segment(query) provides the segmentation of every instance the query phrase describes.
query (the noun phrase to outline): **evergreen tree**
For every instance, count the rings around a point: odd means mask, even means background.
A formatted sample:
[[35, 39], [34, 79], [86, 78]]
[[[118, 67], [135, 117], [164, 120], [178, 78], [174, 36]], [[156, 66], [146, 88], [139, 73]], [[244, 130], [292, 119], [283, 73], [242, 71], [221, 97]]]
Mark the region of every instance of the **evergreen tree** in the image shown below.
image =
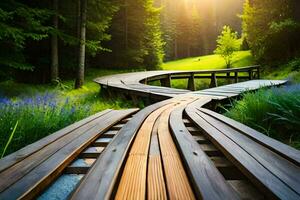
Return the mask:
[[[243, 24], [243, 33], [256, 60], [263, 63], [273, 64], [287, 60], [300, 54], [300, 24], [297, 20], [297, 14], [295, 13], [299, 12], [299, 6], [294, 5], [294, 0], [252, 0], [251, 3], [247, 0], [244, 5], [244, 11], [242, 16]], [[268, 12], [265, 12], [267, 8]]]
[[17, 69], [28, 70], [33, 70], [34, 66], [28, 62], [23, 52], [27, 41], [40, 41], [48, 37], [52, 27], [46, 24], [47, 20], [51, 17], [52, 13], [49, 9], [32, 8], [24, 4], [20, 3], [16, 1], [11, 1], [5, 0], [0, 2], [0, 64], [4, 67], [8, 67]]
[[160, 9], [153, 6], [153, 0], [147, 0], [145, 5], [147, 16], [146, 14], [145, 29], [145, 38], [144, 36], [145, 49], [144, 64], [148, 70], [158, 69], [162, 63], [164, 55], [163, 48], [164, 43], [162, 40], [162, 36], [160, 22]]
[[86, 47], [88, 53], [93, 56], [102, 51], [109, 51], [108, 49], [103, 47], [102, 42], [110, 39], [110, 35], [106, 32], [110, 25], [110, 23], [114, 13], [117, 11], [118, 7], [112, 1], [104, 0], [79, 0], [80, 2], [80, 17], [78, 25], [80, 25], [80, 31], [79, 38], [80, 42], [79, 49], [79, 58], [78, 62], [77, 75], [75, 83], [75, 88], [81, 88], [84, 82], [84, 77], [86, 57]]
[[[58, 72], [59, 68], [58, 53], [58, 38], [57, 34], [53, 33], [51, 37], [51, 71], [51, 81], [54, 82], [58, 80]], [[58, 29], [58, 0], [52, 0], [53, 9], [54, 13], [52, 21], [53, 21], [53, 27], [54, 29]]]
[[79, 58], [78, 63], [77, 76], [75, 82], [75, 88], [81, 88], [84, 82], [85, 60], [86, 35], [87, 11], [87, 0], [79, 0], [80, 2], [80, 29], [79, 27], [80, 31], [79, 37], [80, 41], [79, 50]]

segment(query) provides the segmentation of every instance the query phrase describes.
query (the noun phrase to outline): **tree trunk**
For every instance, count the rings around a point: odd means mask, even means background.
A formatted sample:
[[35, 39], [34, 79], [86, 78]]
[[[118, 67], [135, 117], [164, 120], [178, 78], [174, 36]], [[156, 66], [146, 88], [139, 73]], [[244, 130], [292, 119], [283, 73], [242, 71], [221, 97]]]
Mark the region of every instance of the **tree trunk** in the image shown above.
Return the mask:
[[[58, 39], [57, 34], [53, 33], [51, 37], [51, 82], [53, 82], [53, 83], [58, 80]], [[58, 8], [58, 0], [54, 0], [52, 1], [53, 5], [53, 9], [55, 13], [53, 17], [53, 27], [56, 29], [58, 29], [58, 14], [57, 16]]]
[[175, 35], [174, 42], [174, 59], [177, 59], [178, 57], [178, 48], [177, 39]]
[[124, 15], [125, 25], [124, 29], [125, 33], [125, 48], [127, 51], [128, 47], [128, 9], [127, 0], [124, 0], [124, 7], [125, 5], [124, 10]]
[[80, 0], [81, 2], [81, 8], [80, 27], [80, 41], [79, 54], [79, 58], [77, 76], [75, 86], [76, 89], [82, 87], [82, 86], [84, 82], [84, 77], [85, 59], [85, 51], [86, 33], [86, 23], [87, 5], [87, 0]]

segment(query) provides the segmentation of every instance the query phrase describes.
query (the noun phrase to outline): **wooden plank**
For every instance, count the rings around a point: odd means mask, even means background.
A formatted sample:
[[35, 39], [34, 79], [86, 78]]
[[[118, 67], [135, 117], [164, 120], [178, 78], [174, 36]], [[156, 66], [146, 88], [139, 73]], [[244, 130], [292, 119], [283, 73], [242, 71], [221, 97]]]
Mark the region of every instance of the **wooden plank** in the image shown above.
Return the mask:
[[123, 163], [133, 139], [141, 125], [148, 115], [157, 109], [172, 102], [168, 100], [147, 107], [142, 110], [136, 114], [134, 116], [128, 123], [124, 125], [112, 142], [107, 146], [105, 150], [100, 156], [81, 182], [81, 183], [74, 192], [71, 197], [71, 199], [79, 199], [77, 200], [87, 199], [91, 200], [96, 199], [109, 199], [113, 193], [116, 187], [116, 183], [119, 177], [120, 173]]
[[199, 144], [201, 149], [209, 156], [219, 156], [223, 154], [211, 143], [207, 143], [209, 144]]
[[232, 128], [237, 130], [241, 133], [242, 133], [248, 137], [249, 137], [258, 143], [263, 145], [273, 151], [284, 157], [285, 159], [289, 160], [298, 166], [300, 166], [300, 154], [299, 150], [297, 150], [289, 146], [269, 137], [243, 124], [238, 122], [219, 114], [203, 108], [200, 108], [200, 111], [223, 122]]
[[[95, 139], [102, 133], [108, 129], [114, 124], [119, 121], [123, 118], [135, 112], [135, 110], [124, 110], [118, 111], [111, 112], [104, 117], [101, 121], [103, 123], [97, 123], [97, 125], [89, 129], [78, 137], [75, 138], [61, 148], [51, 147], [56, 149], [55, 153], [53, 154], [33, 169], [29, 170], [27, 169], [25, 174], [22, 168], [18, 170], [12, 169], [14, 166], [8, 169], [10, 170], [2, 172], [0, 178], [1, 188], [5, 189], [0, 191], [0, 199], [32, 198], [36, 196], [39, 192], [49, 185], [57, 176], [59, 176], [64, 169], [74, 158], [78, 156], [81, 151], [85, 148]], [[18, 174], [18, 179], [14, 178], [14, 182], [10, 181], [7, 185], [7, 178], [3, 177], [15, 177], [15, 174]], [[32, 162], [36, 162], [36, 159], [33, 159]], [[24, 168], [27, 166], [23, 166]], [[46, 149], [47, 147], [43, 148]], [[12, 185], [10, 184], [15, 183]]]
[[9, 179], [6, 181], [0, 181], [0, 192], [4, 191], [4, 190], [17, 181], [32, 170], [54, 154], [60, 149], [78, 137], [83, 133], [93, 128], [102, 121], [104, 117], [110, 117], [119, 112], [117, 111], [111, 111], [101, 117], [96, 119], [85, 125], [75, 130], [71, 133], [64, 136], [51, 143], [40, 150], [32, 154], [25, 159], [17, 163], [13, 166], [5, 170], [0, 173], [0, 178], [5, 177]]
[[170, 104], [160, 108], [156, 110], [147, 117], [145, 121], [142, 125], [138, 132], [128, 156], [116, 194], [115, 199], [121, 199], [125, 198], [130, 199], [144, 199], [146, 196], [146, 187], [147, 161], [150, 141], [151, 137], [152, 129], [156, 120], [163, 111], [168, 108], [175, 104]]
[[60, 138], [66, 135], [88, 123], [98, 118], [107, 113], [113, 111], [109, 109], [104, 111], [103, 111], [77, 122], [66, 127], [50, 135], [45, 137], [40, 140], [21, 149], [1, 159], [0, 160], [0, 172], [21, 161], [30, 155], [36, 152]]
[[110, 130], [120, 130], [123, 126], [125, 124], [119, 124], [115, 125], [113, 127], [112, 126]]
[[103, 152], [104, 148], [105, 147], [89, 147], [82, 152], [81, 153], [79, 156], [81, 158], [98, 158], [101, 153]]
[[172, 110], [173, 109], [169, 109], [163, 112], [159, 120], [158, 130], [158, 134], [159, 142], [161, 150], [161, 154], [163, 162], [163, 166], [165, 174], [167, 187], [168, 195], [171, 199], [195, 199], [194, 195], [186, 174], [182, 162], [181, 164], [180, 156], [173, 141], [172, 137], [169, 130], [169, 117]]
[[231, 97], [239, 95], [238, 93], [231, 93], [227, 92], [229, 93], [221, 92], [216, 92], [209, 90], [211, 91], [199, 91], [196, 93], [206, 95], [220, 96]]
[[194, 126], [193, 125], [191, 121], [187, 119], [183, 119], [183, 121], [186, 127]]
[[95, 161], [97, 159], [90, 158], [87, 158], [83, 159], [78, 159], [73, 162], [65, 169], [64, 173], [69, 174], [86, 174], [88, 170], [92, 165]]
[[147, 176], [147, 199], [155, 200], [156, 199], [166, 200], [167, 198], [167, 194], [165, 182], [163, 172], [162, 164], [161, 160], [159, 144], [157, 135], [158, 127], [158, 120], [156, 120], [156, 122], [153, 128], [149, 153], [148, 169]]
[[[216, 93], [232, 94], [237, 94], [237, 95], [241, 93], [241, 91], [237, 91], [226, 89], [220, 89], [217, 87], [218, 88], [213, 88], [207, 91], [207, 92]], [[206, 91], [199, 91], [199, 93], [203, 92], [206, 93]]]
[[183, 162], [185, 165], [190, 179], [193, 187], [198, 199], [210, 199], [214, 200], [221, 199], [238, 199], [238, 196], [228, 184], [220, 173], [216, 168], [212, 162], [203, 151], [186, 128], [182, 121], [182, 114], [185, 107], [181, 107], [172, 112], [170, 119], [170, 127], [172, 131], [175, 141], [182, 156]]
[[254, 158], [263, 166], [267, 169], [273, 174], [277, 177], [289, 187], [299, 194], [300, 194], [300, 167], [298, 167], [292, 163], [273, 152], [268, 150], [267, 148], [257, 143], [251, 139], [232, 128], [210, 116], [204, 113], [200, 112], [198, 114], [204, 119], [220, 131], [227, 137], [236, 143], [250, 155]]
[[201, 144], [205, 144], [209, 143], [209, 140], [208, 139], [201, 135], [193, 135], [193, 137], [197, 142], [197, 143]]
[[210, 139], [218, 148], [222, 150], [226, 157], [240, 169], [248, 178], [270, 198], [293, 199], [299, 199], [299, 195], [292, 189], [284, 183], [277, 177], [268, 170], [255, 159], [250, 155], [236, 143], [227, 137], [220, 131], [214, 127], [202, 118], [197, 111], [192, 112], [190, 109], [186, 109], [188, 116], [207, 134]]

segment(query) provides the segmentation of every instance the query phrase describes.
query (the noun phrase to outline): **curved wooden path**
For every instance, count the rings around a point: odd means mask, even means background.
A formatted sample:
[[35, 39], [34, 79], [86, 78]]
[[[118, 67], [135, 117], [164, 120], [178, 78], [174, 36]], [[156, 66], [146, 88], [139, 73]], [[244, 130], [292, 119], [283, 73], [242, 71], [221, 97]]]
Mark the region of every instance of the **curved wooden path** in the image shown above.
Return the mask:
[[[124, 94], [129, 96], [134, 99], [138, 97], [144, 97], [147, 99], [156, 101], [171, 98], [181, 94], [185, 94], [195, 90], [195, 79], [211, 79], [210, 87], [218, 87], [217, 80], [218, 78], [223, 79], [227, 79], [232, 80], [236, 83], [240, 80], [251, 80], [255, 78], [259, 79], [259, 66], [250, 66], [252, 67], [234, 68], [230, 69], [210, 70], [179, 71], [148, 71], [129, 73], [120, 74], [116, 75], [112, 75], [96, 78], [94, 81], [100, 84], [102, 88], [102, 90], [106, 90], [109, 94], [117, 93], [117, 95]], [[181, 89], [171, 88], [171, 80], [175, 79], [188, 79], [187, 89]], [[258, 83], [262, 86], [264, 85], [269, 86], [273, 84], [275, 85], [284, 83], [281, 81], [261, 81]], [[258, 89], [255, 80], [253, 86], [250, 84], [240, 86], [246, 89]], [[145, 85], [148, 83], [153, 81], [159, 81], [162, 86], [157, 86]], [[204, 90], [208, 92], [210, 90]], [[240, 93], [243, 91], [239, 91], [239, 95]]]
[[[236, 96], [243, 92], [260, 88], [284, 84], [285, 81], [253, 80], [208, 89], [194, 92], [169, 88], [162, 88], [145, 85], [140, 82], [150, 78], [160, 80], [166, 76], [184, 72], [140, 72], [131, 74], [119, 75], [96, 79], [103, 87], [127, 94], [131, 92], [138, 97], [152, 96], [169, 99], [153, 104], [141, 110], [133, 109], [116, 111], [112, 110], [104, 111], [67, 127], [0, 160], [0, 199], [112, 199], [222, 199], [300, 199], [300, 152], [240, 123], [207, 109], [213, 100], [220, 100]], [[213, 72], [213, 77], [219, 72]], [[106, 80], [106, 87], [102, 82]]]

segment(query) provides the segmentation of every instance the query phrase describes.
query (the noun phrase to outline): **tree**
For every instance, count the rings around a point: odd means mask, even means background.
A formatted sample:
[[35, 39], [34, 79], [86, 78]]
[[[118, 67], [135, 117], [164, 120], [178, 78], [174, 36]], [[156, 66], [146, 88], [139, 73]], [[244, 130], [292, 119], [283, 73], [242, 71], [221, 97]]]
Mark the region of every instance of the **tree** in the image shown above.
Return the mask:
[[163, 49], [164, 42], [162, 40], [162, 33], [160, 27], [160, 8], [155, 8], [153, 5], [153, 0], [147, 0], [145, 5], [147, 16], [146, 14], [146, 19], [144, 23], [145, 25], [145, 35], [144, 37], [145, 49], [144, 64], [147, 70], [151, 70], [159, 68], [163, 61], [164, 54]]
[[231, 66], [232, 57], [233, 57], [235, 51], [239, 50], [240, 47], [239, 42], [237, 35], [237, 32], [233, 32], [229, 26], [224, 26], [220, 36], [218, 36], [217, 43], [217, 47], [214, 53], [217, 54], [221, 55], [224, 58], [227, 68], [230, 68]]
[[[51, 81], [54, 82], [58, 80], [58, 70], [59, 66], [58, 59], [58, 37], [56, 33], [52, 33], [51, 40], [51, 62], [52, 60], [51, 67]], [[58, 0], [52, 0], [53, 7], [53, 11], [55, 12], [53, 16], [53, 27], [54, 29], [58, 29]]]
[[80, 5], [80, 37], [79, 56], [78, 67], [77, 71], [77, 75], [75, 83], [75, 87], [76, 89], [82, 87], [83, 83], [84, 83], [85, 57], [86, 30], [86, 26], [87, 4], [87, 0], [78, 0], [81, 2]]
[[299, 56], [300, 52], [300, 23], [299, 14], [300, 4], [293, 0], [276, 0], [272, 1], [268, 0], [247, 0], [244, 4], [244, 9], [242, 17], [241, 15], [242, 21], [243, 34], [247, 41], [254, 57], [258, 62], [271, 65], [286, 61], [294, 57]]
[[111, 51], [103, 46], [101, 42], [110, 40], [111, 36], [106, 32], [110, 25], [113, 15], [118, 9], [118, 8], [114, 2], [110, 0], [80, 0], [80, 17], [80, 31], [79, 38], [80, 42], [79, 49], [79, 58], [78, 63], [77, 74], [75, 84], [75, 88], [79, 88], [83, 85], [84, 81], [85, 66], [86, 58], [86, 53], [91, 56], [96, 56], [98, 52], [107, 51]]
[[28, 62], [25, 56], [23, 51], [28, 41], [40, 41], [49, 37], [49, 33], [52, 28], [45, 23], [51, 16], [51, 11], [47, 9], [33, 8], [21, 3], [13, 1], [1, 1], [0, 6], [0, 65], [10, 68], [25, 70], [33, 70], [34, 66]]

